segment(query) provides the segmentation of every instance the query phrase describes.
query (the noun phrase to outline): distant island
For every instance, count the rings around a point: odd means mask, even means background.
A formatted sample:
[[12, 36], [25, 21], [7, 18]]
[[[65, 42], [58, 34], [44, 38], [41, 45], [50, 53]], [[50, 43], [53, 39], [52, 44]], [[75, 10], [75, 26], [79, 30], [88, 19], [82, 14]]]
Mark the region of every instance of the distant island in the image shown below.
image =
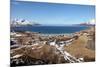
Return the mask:
[[[10, 21], [12, 22], [10, 23], [11, 27], [15, 27], [24, 26], [38, 26], [43, 25], [38, 23], [38, 22], [33, 21], [29, 21], [25, 19], [15, 19]], [[83, 22], [79, 24], [70, 24], [73, 26], [95, 26], [95, 21], [91, 21], [91, 20], [87, 22]], [[57, 26], [57, 25], [56, 24], [56, 26]], [[67, 25], [66, 24], [66, 26], [67, 26]]]
[[95, 24], [87, 23], [80, 23], [82, 24], [77, 24], [75, 25], [86, 26], [95, 26]]

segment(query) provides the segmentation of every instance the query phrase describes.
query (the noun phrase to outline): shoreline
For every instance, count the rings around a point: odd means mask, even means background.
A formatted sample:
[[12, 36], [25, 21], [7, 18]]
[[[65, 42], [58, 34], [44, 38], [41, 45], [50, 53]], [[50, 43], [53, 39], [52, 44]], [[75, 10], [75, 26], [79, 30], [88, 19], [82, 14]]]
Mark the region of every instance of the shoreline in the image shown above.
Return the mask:
[[[24, 33], [22, 34], [26, 33], [30, 33], [35, 34], [39, 36], [45, 37], [49, 37], [52, 36], [50, 37], [61, 36], [65, 36], [74, 37], [72, 36], [76, 35], [80, 36], [83, 32], [91, 29], [91, 28], [95, 28], [95, 26], [92, 26], [84, 30], [79, 31], [72, 33], [49, 33], [51, 34], [47, 33], [42, 33], [38, 32], [26, 31], [15, 31], [18, 33]], [[10, 32], [13, 33], [15, 32]]]
[[[27, 31], [23, 32], [11, 32], [11, 45], [12, 43], [11, 48], [11, 64], [13, 65], [14, 62], [19, 62], [19, 64], [23, 62], [22, 66], [26, 62], [31, 65], [31, 64], [35, 64], [39, 62], [40, 61], [41, 61], [41, 64], [48, 64], [53, 63], [53, 62], [57, 64], [60, 63], [71, 63], [75, 62], [76, 64], [76, 62], [80, 63], [81, 62], [94, 61], [95, 59], [94, 53], [95, 49], [91, 49], [95, 47], [95, 46], [94, 42], [95, 44], [93, 37], [95, 36], [91, 33], [95, 33], [95, 29], [94, 28], [96, 27], [92, 27], [81, 31], [70, 34], [66, 33], [68, 34], [42, 34], [40, 33]], [[31, 61], [32, 63], [27, 62], [27, 60]], [[46, 63], [43, 61], [42, 60], [44, 60], [48, 63]], [[27, 58], [25, 61], [24, 58], [27, 57]], [[22, 62], [20, 61], [21, 59], [22, 61]], [[55, 57], [56, 55], [56, 59]], [[39, 58], [40, 60], [38, 60]], [[15, 65], [17, 65], [16, 63]], [[92, 44], [94, 45], [91, 45]], [[31, 60], [32, 59], [34, 60]], [[58, 61], [55, 61], [56, 60]]]
[[[19, 30], [11, 28], [11, 32], [15, 31], [16, 32], [29, 32], [41, 34], [46, 35], [50, 34], [48, 35], [61, 35], [65, 34], [63, 35], [68, 34], [73, 34], [77, 32], [78, 32], [89, 29], [91, 26], [84, 26], [87, 28], [81, 29], [77, 28], [80, 30], [71, 30], [70, 32], [70, 29], [72, 29], [74, 28], [69, 28], [69, 30], [67, 30], [66, 31], [63, 29], [61, 29], [60, 31], [60, 27], [58, 30], [57, 28], [58, 31], [57, 32], [53, 32], [53, 31], [57, 31], [56, 30], [50, 29], [50, 33], [48, 30], [47, 28], [47, 30], [39, 31], [40, 30], [34, 31], [34, 29], [32, 30], [27, 30], [29, 29], [25, 30], [22, 29], [21, 31], [19, 28]], [[65, 31], [61, 31], [63, 30]], [[92, 27], [93, 27], [93, 26], [92, 25]], [[16, 27], [15, 26], [15, 28], [16, 28]], [[48, 32], [45, 32], [46, 31]]]

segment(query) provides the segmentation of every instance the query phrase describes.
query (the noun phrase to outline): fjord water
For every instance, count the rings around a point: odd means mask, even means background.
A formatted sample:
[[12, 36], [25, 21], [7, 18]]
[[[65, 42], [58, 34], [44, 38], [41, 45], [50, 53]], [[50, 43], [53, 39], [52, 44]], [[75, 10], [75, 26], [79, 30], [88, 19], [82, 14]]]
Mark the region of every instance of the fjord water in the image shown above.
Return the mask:
[[67, 33], [73, 33], [78, 32], [82, 30], [84, 30], [90, 27], [86, 26], [21, 26], [19, 27], [11, 27], [11, 31], [24, 31], [37, 32], [44, 34], [61, 34], [64, 33], [62, 34]]

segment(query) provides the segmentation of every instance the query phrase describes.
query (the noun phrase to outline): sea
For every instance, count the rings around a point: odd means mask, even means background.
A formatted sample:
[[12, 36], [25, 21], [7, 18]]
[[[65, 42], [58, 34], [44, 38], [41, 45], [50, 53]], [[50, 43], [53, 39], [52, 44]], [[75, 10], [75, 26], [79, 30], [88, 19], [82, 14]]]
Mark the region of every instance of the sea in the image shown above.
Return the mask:
[[32, 32], [36, 32], [44, 34], [62, 34], [69, 33], [67, 34], [78, 32], [82, 30], [88, 29], [90, 27], [86, 26], [18, 26], [16, 27], [11, 27], [11, 32], [14, 31], [19, 32], [28, 31]]

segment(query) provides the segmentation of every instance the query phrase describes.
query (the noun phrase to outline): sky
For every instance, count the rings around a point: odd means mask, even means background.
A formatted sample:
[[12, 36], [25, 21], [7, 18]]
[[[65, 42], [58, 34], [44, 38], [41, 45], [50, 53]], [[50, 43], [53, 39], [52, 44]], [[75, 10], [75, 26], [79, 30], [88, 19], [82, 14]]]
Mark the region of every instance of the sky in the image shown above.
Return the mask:
[[11, 19], [16, 19], [14, 18], [21, 19], [25, 19], [31, 21], [36, 22], [40, 24], [53, 25], [62, 25], [75, 24], [79, 24], [85, 22], [87, 22], [93, 19], [95, 19], [95, 6], [91, 5], [83, 5], [67, 4], [63, 4], [51, 3], [35, 2], [31, 2], [15, 1], [11, 1]]

